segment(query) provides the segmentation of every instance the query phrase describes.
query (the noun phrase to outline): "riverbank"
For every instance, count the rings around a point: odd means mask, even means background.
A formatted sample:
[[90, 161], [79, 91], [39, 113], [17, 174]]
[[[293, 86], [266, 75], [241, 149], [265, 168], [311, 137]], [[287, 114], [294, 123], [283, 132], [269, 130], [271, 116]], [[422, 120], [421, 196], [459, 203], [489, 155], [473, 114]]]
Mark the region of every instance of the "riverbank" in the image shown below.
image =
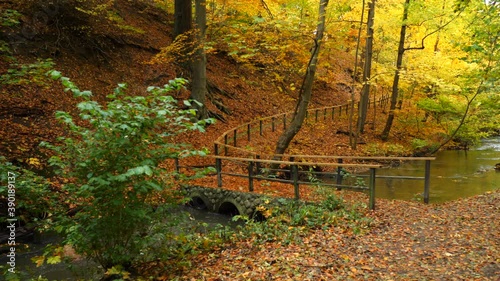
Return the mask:
[[[354, 235], [351, 231], [334, 228], [313, 230], [303, 234], [303, 239], [285, 246], [275, 242], [256, 245], [244, 240], [230, 245], [218, 251], [201, 255], [194, 259], [191, 269], [169, 278], [177, 278], [181, 280], [496, 280], [500, 272], [500, 190], [496, 190], [485, 194], [440, 204], [425, 205], [420, 203], [395, 200], [377, 200], [378, 208], [375, 212], [366, 211], [366, 215], [373, 219], [373, 224], [369, 231], [362, 235]], [[351, 196], [347, 201], [356, 200], [355, 196]]]

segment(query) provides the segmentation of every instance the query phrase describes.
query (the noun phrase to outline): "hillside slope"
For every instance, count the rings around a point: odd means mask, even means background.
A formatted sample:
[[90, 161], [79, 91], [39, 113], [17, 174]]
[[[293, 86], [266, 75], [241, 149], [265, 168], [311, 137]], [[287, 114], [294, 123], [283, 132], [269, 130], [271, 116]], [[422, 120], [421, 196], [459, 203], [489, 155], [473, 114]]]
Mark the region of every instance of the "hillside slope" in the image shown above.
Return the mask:
[[[34, 4], [26, 5], [10, 2], [0, 4], [2, 9], [16, 9], [22, 13], [19, 25], [1, 31], [0, 38], [9, 43], [14, 58], [20, 63], [32, 63], [42, 59], [52, 59], [53, 67], [71, 79], [82, 89], [92, 90], [96, 100], [105, 101], [105, 97], [119, 83], [128, 83], [130, 94], [143, 94], [147, 86], [164, 84], [176, 77], [189, 78], [189, 73], [177, 64], [161, 65], [149, 63], [161, 48], [171, 44], [173, 21], [172, 16], [157, 8], [139, 1], [114, 1], [113, 8], [121, 19], [118, 24], [101, 17], [94, 17], [63, 5], [46, 7]], [[12, 85], [2, 85], [0, 92], [0, 116], [2, 140], [0, 144], [0, 153], [10, 160], [22, 163], [33, 157], [43, 157], [38, 150], [39, 141], [51, 141], [65, 133], [54, 118], [54, 113], [59, 110], [73, 112], [76, 100], [60, 86], [49, 81], [36, 84], [25, 82]], [[222, 113], [213, 103], [207, 104], [210, 110], [222, 116], [226, 120], [210, 127], [198, 145], [212, 147], [211, 142], [221, 133], [231, 127], [259, 117], [292, 110], [295, 106], [296, 96], [282, 93], [263, 72], [251, 67], [237, 63], [222, 50], [208, 56], [207, 73], [211, 92], [209, 98], [225, 105], [228, 111]], [[315, 83], [312, 107], [344, 103], [348, 94], [342, 91], [340, 86], [327, 84], [320, 80]], [[13, 68], [12, 61], [4, 57], [0, 64], [0, 73], [6, 73], [8, 68]], [[175, 98], [184, 99], [189, 97], [189, 90], [174, 93]], [[39, 72], [33, 79], [42, 80], [43, 73]], [[46, 17], [37, 20], [39, 13], [45, 13]], [[296, 77], [299, 81], [289, 81], [299, 85], [300, 77]], [[28, 35], [25, 30], [32, 30]]]

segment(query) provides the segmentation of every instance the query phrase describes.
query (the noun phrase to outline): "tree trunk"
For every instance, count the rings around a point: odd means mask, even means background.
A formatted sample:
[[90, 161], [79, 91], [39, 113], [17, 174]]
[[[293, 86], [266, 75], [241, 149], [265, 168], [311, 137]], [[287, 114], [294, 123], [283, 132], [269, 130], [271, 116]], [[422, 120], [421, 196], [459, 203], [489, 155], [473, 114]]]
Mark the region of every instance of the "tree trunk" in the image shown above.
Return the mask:
[[363, 86], [360, 99], [360, 104], [358, 110], [358, 117], [357, 132], [355, 135], [355, 144], [360, 134], [364, 132], [364, 125], [366, 122], [370, 90], [371, 69], [373, 52], [373, 36], [374, 32], [373, 27], [374, 23], [375, 9], [376, 0], [372, 0], [369, 4], [368, 18], [367, 25], [366, 54], [365, 63], [364, 67], [363, 76]]
[[204, 48], [206, 29], [206, 0], [195, 0], [195, 7], [196, 15], [195, 13], [196, 27], [196, 48], [193, 60], [191, 64], [192, 80], [191, 99], [197, 101], [192, 104], [193, 108], [197, 110], [196, 116], [198, 120], [204, 119], [208, 117], [208, 112], [205, 105], [207, 88], [206, 69], [206, 54]]
[[276, 156], [273, 158], [276, 160], [282, 160], [280, 154], [284, 153], [288, 147], [291, 141], [300, 130], [306, 115], [307, 109], [312, 93], [312, 88], [316, 70], [321, 43], [325, 28], [325, 18], [326, 10], [329, 0], [320, 0], [319, 11], [319, 19], [316, 32], [315, 45], [313, 49], [300, 92], [299, 99], [291, 123], [279, 138], [275, 151]]
[[365, 0], [362, 0], [362, 9], [361, 16], [356, 45], [355, 61], [351, 91], [350, 95], [351, 99], [351, 103], [349, 119], [349, 139], [351, 147], [356, 151], [357, 141], [357, 137], [355, 140], [353, 137], [354, 133], [353, 132], [353, 119], [355, 104], [355, 87], [358, 68], [359, 53], [359, 49], [361, 38], [360, 39], [363, 25], [365, 9]]
[[192, 0], [175, 0], [175, 10], [174, 14], [175, 18], [174, 25], [174, 39], [179, 35], [184, 33], [192, 29]]
[[382, 140], [387, 140], [392, 126], [395, 114], [395, 110], [397, 105], [399, 91], [398, 87], [399, 87], [400, 72], [402, 67], [403, 58], [405, 50], [404, 46], [406, 33], [408, 14], [409, 5], [411, 0], [406, 0], [404, 7], [403, 20], [400, 32], [400, 37], [398, 49], [398, 53], [395, 73], [393, 83], [389, 112], [385, 127], [381, 135]]

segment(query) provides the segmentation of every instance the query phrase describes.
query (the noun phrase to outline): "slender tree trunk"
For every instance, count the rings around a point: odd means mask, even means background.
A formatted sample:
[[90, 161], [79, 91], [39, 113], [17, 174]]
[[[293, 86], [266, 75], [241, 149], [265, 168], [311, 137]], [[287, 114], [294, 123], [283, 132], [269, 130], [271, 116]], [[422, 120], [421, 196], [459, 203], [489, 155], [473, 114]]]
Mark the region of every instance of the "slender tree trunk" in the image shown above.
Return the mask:
[[352, 84], [351, 89], [351, 103], [349, 119], [349, 139], [351, 147], [355, 150], [357, 145], [357, 137], [355, 140], [353, 137], [354, 132], [353, 131], [353, 117], [354, 113], [355, 95], [355, 88], [358, 66], [359, 55], [359, 51], [360, 39], [363, 25], [365, 9], [365, 0], [362, 0], [362, 11], [361, 16], [356, 45], [355, 61]]
[[206, 29], [206, 0], [195, 0], [195, 7], [196, 15], [195, 13], [196, 27], [196, 40], [197, 44], [193, 60], [191, 64], [192, 80], [191, 99], [195, 100], [192, 107], [197, 110], [196, 116], [198, 120], [208, 118], [208, 112], [205, 105], [207, 88], [206, 69], [206, 54], [204, 48]]
[[321, 43], [325, 28], [325, 18], [326, 10], [329, 0], [320, 0], [319, 11], [319, 19], [316, 32], [315, 43], [302, 85], [300, 92], [299, 99], [291, 123], [279, 138], [276, 146], [275, 153], [278, 155], [273, 158], [279, 161], [282, 157], [279, 155], [284, 153], [288, 147], [291, 141], [300, 130], [306, 115], [307, 108], [312, 94], [312, 88], [316, 70]]
[[481, 82], [476, 91], [474, 95], [470, 99], [466, 96], [467, 99], [467, 103], [465, 111], [463, 114], [458, 126], [457, 127], [449, 137], [442, 143], [432, 151], [431, 150], [430, 154], [434, 154], [438, 151], [453, 139], [457, 134], [460, 129], [465, 123], [468, 116], [468, 114], [473, 102], [482, 91], [482, 86], [483, 88], [484, 81], [481, 81]]
[[389, 112], [385, 127], [381, 135], [382, 140], [387, 140], [389, 136], [390, 131], [392, 127], [395, 114], [395, 110], [397, 105], [399, 92], [399, 87], [400, 73], [402, 66], [403, 58], [405, 50], [404, 46], [407, 26], [408, 13], [409, 5], [412, 0], [406, 0], [404, 7], [403, 20], [400, 32], [400, 37], [398, 49], [398, 53], [396, 65], [396, 69], [394, 77]]
[[366, 51], [366, 55], [363, 75], [363, 86], [360, 99], [360, 105], [358, 109], [358, 116], [357, 131], [355, 135], [355, 143], [360, 134], [364, 132], [364, 125], [366, 122], [370, 90], [371, 69], [373, 52], [373, 36], [374, 32], [373, 27], [374, 23], [375, 9], [376, 0], [372, 0], [369, 4], [367, 27]]

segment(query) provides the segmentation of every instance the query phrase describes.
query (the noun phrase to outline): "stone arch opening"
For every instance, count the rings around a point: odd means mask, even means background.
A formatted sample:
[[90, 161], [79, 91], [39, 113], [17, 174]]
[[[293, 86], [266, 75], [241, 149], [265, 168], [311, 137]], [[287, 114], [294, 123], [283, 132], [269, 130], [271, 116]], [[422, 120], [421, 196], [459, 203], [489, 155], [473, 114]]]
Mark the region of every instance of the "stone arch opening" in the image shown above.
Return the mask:
[[240, 211], [238, 209], [236, 205], [231, 202], [227, 202], [227, 201], [221, 204], [218, 209], [218, 213], [226, 215], [233, 216], [240, 215]]
[[204, 210], [208, 209], [208, 207], [206, 201], [202, 198], [198, 196], [193, 196], [187, 204], [189, 206], [196, 209], [200, 210]]

